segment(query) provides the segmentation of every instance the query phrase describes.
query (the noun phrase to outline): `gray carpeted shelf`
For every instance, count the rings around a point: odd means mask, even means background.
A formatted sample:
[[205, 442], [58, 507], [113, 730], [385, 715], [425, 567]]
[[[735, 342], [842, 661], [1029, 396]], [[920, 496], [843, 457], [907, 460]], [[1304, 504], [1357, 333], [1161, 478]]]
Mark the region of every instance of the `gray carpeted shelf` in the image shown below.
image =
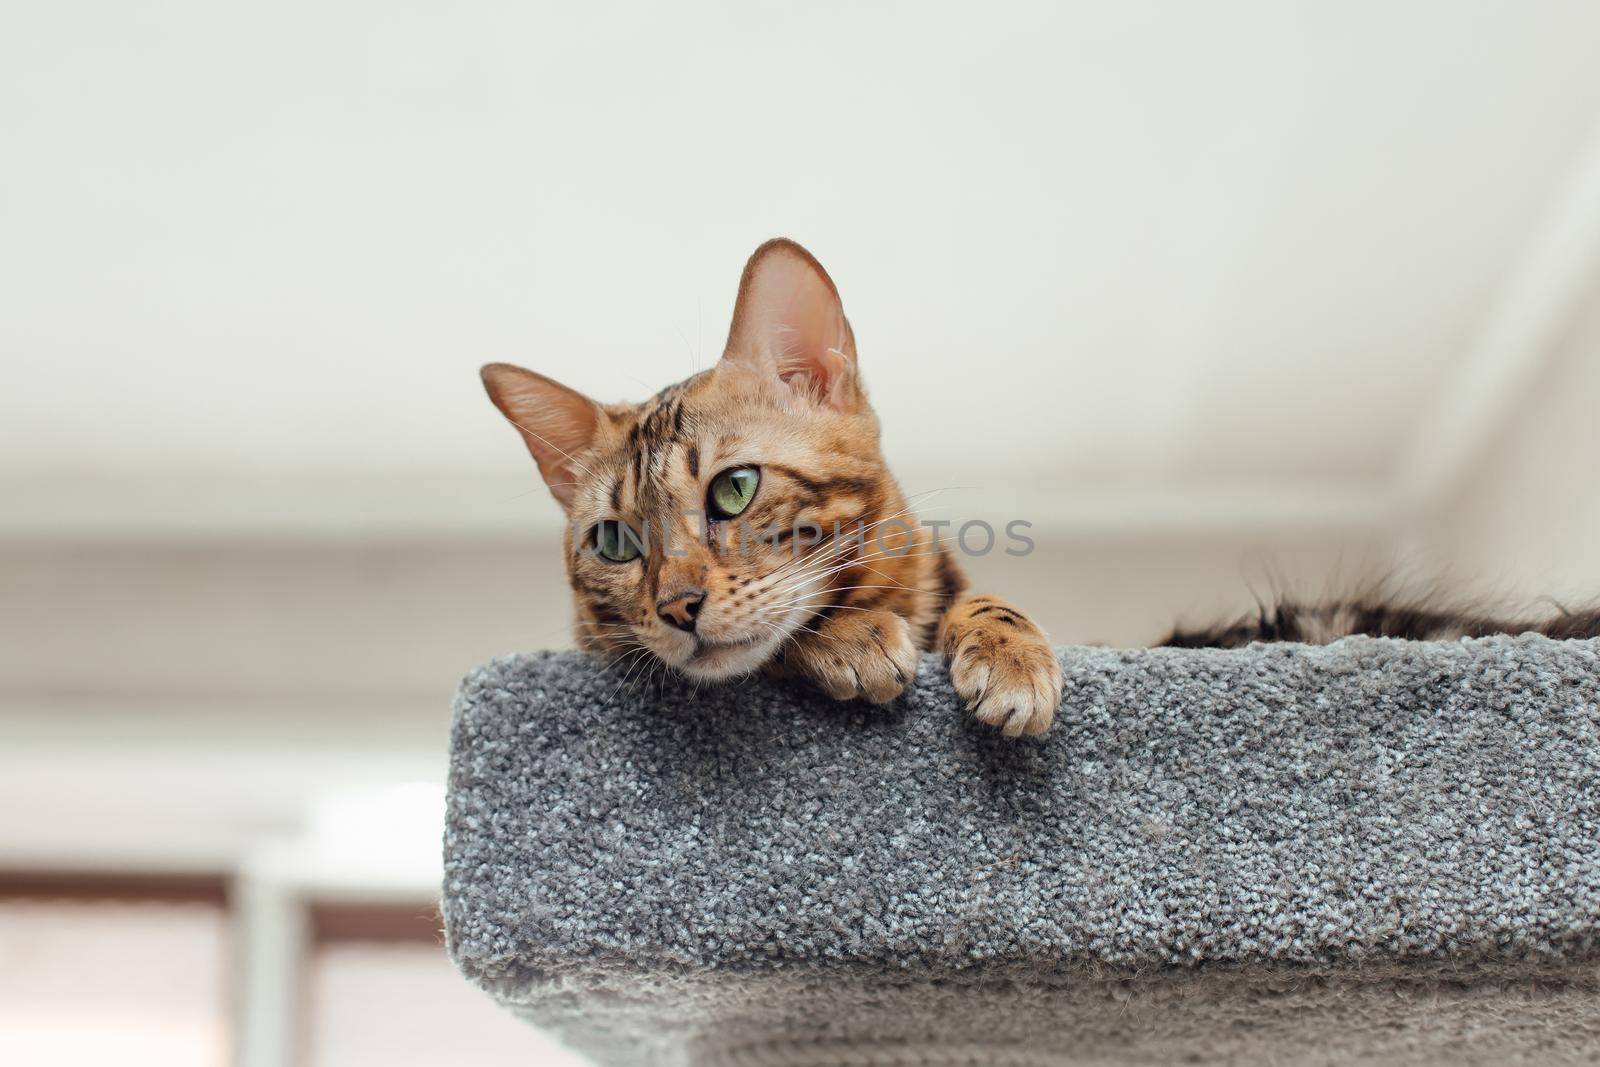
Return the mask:
[[1522, 637], [1430, 644], [1352, 638], [1324, 648], [1280, 644], [1233, 651], [1063, 649], [1066, 688], [1057, 725], [1041, 740], [1005, 741], [966, 716], [932, 656], [905, 697], [887, 709], [848, 705], [760, 681], [716, 690], [676, 682], [617, 694], [618, 676], [573, 653], [503, 658], [466, 678], [455, 711], [443, 905], [449, 949], [462, 971], [499, 1000], [607, 1064], [1093, 1063], [1596, 1062], [1600, 1039], [1600, 642]]

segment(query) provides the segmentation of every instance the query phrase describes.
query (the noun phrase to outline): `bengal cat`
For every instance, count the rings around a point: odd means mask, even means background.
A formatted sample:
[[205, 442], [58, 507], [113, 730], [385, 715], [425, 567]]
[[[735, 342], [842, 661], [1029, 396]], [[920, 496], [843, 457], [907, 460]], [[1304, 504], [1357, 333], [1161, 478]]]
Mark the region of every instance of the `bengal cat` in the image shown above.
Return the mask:
[[534, 372], [503, 363], [484, 366], [481, 375], [492, 401], [520, 433], [567, 518], [563, 555], [576, 606], [576, 640], [582, 649], [617, 660], [652, 659], [697, 680], [718, 681], [757, 673], [809, 682], [838, 700], [892, 701], [912, 679], [921, 651], [939, 650], [947, 656], [952, 684], [977, 718], [1009, 736], [1043, 733], [1052, 721], [1062, 686], [1061, 669], [1045, 633], [1023, 611], [997, 596], [971, 594], [959, 562], [931, 528], [920, 525], [881, 453], [879, 424], [861, 382], [854, 339], [834, 284], [816, 260], [797, 244], [780, 238], [759, 247], [743, 271], [727, 345], [718, 364], [638, 404], [601, 404]]
[[[619, 661], [650, 660], [697, 680], [718, 681], [756, 673], [808, 681], [835, 698], [889, 702], [907, 686], [922, 651], [943, 652], [955, 688], [978, 719], [1011, 736], [1042, 733], [1052, 721], [1062, 686], [1061, 669], [1044, 632], [1022, 610], [994, 595], [973, 595], [952, 550], [917, 520], [879, 450], [879, 426], [861, 382], [853, 335], [831, 278], [808, 252], [789, 240], [762, 244], [744, 269], [726, 348], [719, 364], [638, 404], [601, 404], [534, 372], [505, 364], [486, 365], [481, 374], [492, 401], [518, 429], [556, 499], [569, 515], [563, 553], [576, 607], [576, 639], [581, 648]], [[1600, 637], [1600, 611], [1588, 610], [1522, 623], [1424, 607], [1357, 601], [1303, 605], [1280, 601], [1255, 616], [1209, 629], [1173, 632], [1166, 645], [1234, 647], [1257, 641], [1328, 642], [1353, 633], [1427, 640], [1530, 630], [1556, 637]]]

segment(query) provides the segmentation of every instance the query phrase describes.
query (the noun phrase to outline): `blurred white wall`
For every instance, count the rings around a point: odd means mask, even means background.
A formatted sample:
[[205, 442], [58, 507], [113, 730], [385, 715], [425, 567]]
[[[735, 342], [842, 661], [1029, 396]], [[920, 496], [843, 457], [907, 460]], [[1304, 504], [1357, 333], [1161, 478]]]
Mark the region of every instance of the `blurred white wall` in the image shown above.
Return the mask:
[[1390, 486], [1431, 442], [1418, 435], [1516, 280], [1523, 253], [1559, 221], [1600, 116], [1600, 8], [1582, 3], [1299, 3], [1002, 5], [983, 14], [945, 5], [553, 5], [337, 3], [225, 6], [173, 2], [15, 6], [0, 17], [0, 108], [9, 162], [0, 172], [1, 346], [9, 374], [0, 398], [5, 527], [32, 531], [347, 528], [373, 524], [513, 528], [554, 519], [542, 497], [517, 498], [528, 464], [481, 398], [474, 368], [488, 359], [519, 360], [606, 398], [640, 397], [717, 357], [741, 261], [761, 239], [783, 232], [811, 245], [840, 281], [893, 456], [914, 485], [978, 485], [985, 506], [1083, 525], [1181, 524], [1220, 510], [1242, 522], [1385, 520], [1394, 510]]
[[216, 909], [189, 904], [6, 903], [0, 903], [0, 998], [0, 1060], [8, 1064], [92, 1067], [113, 1063], [129, 1067], [214, 1067], [226, 1057], [228, 1026], [225, 1011], [226, 923]]
[[1504, 426], [1478, 443], [1470, 470], [1429, 526], [1430, 555], [1440, 569], [1442, 582], [1465, 595], [1496, 601], [1529, 601], [1548, 596], [1572, 606], [1600, 601], [1600, 278], [1598, 274], [1592, 292], [1578, 314], [1559, 331], [1551, 358]]

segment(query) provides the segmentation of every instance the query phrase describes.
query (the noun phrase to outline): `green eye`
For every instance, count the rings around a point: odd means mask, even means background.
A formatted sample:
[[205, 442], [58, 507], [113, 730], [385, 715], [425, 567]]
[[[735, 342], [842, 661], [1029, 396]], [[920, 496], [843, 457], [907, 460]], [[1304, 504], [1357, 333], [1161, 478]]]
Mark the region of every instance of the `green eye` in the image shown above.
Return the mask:
[[754, 467], [738, 467], [719, 473], [711, 483], [708, 496], [708, 508], [717, 518], [731, 518], [740, 514], [748, 507], [754, 496], [760, 480], [759, 470]]
[[615, 562], [628, 562], [638, 557], [642, 549], [642, 539], [627, 525], [617, 520], [601, 520], [594, 529], [594, 540], [596, 549], [603, 558]]

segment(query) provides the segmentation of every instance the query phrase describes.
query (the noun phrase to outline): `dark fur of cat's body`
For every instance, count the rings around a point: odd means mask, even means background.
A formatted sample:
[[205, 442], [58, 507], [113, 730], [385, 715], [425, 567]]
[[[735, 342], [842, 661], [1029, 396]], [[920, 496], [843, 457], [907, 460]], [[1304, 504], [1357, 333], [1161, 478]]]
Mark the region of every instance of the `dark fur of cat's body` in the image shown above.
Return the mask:
[[1507, 620], [1469, 611], [1441, 609], [1423, 605], [1354, 600], [1304, 604], [1286, 600], [1262, 607], [1258, 615], [1207, 628], [1174, 630], [1161, 644], [1168, 647], [1240, 647], [1255, 642], [1298, 642], [1324, 644], [1343, 637], [1359, 635], [1417, 640], [1447, 640], [1503, 634], [1536, 633], [1559, 639], [1600, 638], [1600, 609], [1564, 611], [1543, 619]]

